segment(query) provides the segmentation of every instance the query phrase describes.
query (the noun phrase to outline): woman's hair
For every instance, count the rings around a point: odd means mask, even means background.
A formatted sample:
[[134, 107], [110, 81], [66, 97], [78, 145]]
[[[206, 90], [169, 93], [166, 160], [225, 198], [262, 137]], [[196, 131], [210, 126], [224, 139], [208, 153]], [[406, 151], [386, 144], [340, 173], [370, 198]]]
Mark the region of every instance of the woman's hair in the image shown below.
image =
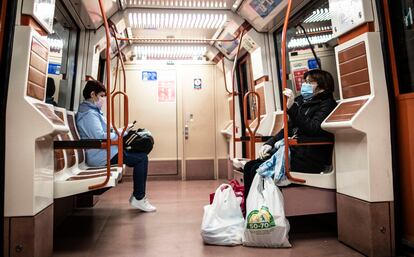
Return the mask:
[[46, 93], [46, 97], [52, 97], [55, 93], [55, 83], [53, 78], [49, 77], [47, 79]]
[[329, 72], [322, 70], [318, 69], [314, 69], [309, 71], [305, 73], [303, 78], [306, 80], [309, 77], [314, 81], [316, 82], [318, 86], [317, 87], [318, 89], [322, 89], [327, 92], [329, 93], [333, 93], [334, 91], [334, 80], [332, 76]]
[[101, 92], [106, 92], [106, 90], [104, 86], [101, 82], [95, 80], [91, 80], [87, 82], [84, 88], [83, 93], [84, 98], [87, 99], [91, 98], [91, 93], [94, 92], [96, 93], [94, 94], [98, 94]]

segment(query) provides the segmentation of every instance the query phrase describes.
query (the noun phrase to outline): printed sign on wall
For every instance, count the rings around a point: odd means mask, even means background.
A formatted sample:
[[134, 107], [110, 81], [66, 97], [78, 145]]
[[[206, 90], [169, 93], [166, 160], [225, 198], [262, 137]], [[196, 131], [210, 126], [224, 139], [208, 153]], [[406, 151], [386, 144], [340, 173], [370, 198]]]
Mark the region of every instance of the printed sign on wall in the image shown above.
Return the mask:
[[49, 63], [48, 68], [48, 74], [59, 75], [60, 75], [61, 65], [53, 63]]
[[203, 89], [202, 88], [202, 79], [200, 78], [195, 78], [194, 81], [194, 89], [199, 90]]
[[174, 103], [176, 100], [176, 94], [175, 85], [175, 81], [159, 81], [158, 86], [158, 88], [157, 101], [161, 103], [161, 102], [166, 103]]
[[258, 14], [263, 18], [265, 18], [283, 1], [281, 0], [252, 0], [250, 3], [250, 5], [256, 12]]
[[301, 68], [293, 71], [294, 81], [297, 92], [300, 92], [302, 83], [304, 82], [303, 78], [304, 72], [305, 74], [308, 70], [308, 68]]
[[142, 71], [142, 81], [156, 81], [157, 79], [157, 72], [153, 71]]

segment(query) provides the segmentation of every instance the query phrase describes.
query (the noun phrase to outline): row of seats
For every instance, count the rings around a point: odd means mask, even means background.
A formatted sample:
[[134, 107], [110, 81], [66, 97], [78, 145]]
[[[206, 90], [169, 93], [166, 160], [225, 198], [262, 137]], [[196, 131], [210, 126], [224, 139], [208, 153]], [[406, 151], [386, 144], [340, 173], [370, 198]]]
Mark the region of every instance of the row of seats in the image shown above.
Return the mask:
[[[91, 191], [88, 187], [104, 182], [106, 178], [106, 167], [91, 167], [86, 164], [85, 159], [85, 151], [82, 149], [55, 149], [54, 197], [55, 198], [60, 198], [68, 196], [75, 195]], [[56, 136], [55, 140], [60, 141], [74, 140], [75, 141], [80, 139], [76, 126], [75, 115], [74, 113], [63, 108], [55, 107], [54, 111], [57, 116], [62, 119], [69, 130], [70, 133]], [[104, 187], [107, 188], [116, 186], [121, 179], [125, 167], [112, 166], [110, 179]]]

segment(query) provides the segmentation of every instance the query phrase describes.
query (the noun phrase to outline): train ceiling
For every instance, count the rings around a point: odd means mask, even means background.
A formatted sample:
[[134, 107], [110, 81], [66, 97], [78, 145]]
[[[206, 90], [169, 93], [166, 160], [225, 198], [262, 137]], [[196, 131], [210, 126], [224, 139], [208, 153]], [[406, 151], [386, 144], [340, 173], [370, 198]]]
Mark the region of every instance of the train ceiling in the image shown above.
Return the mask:
[[[269, 32], [276, 26], [280, 25], [282, 18], [283, 18], [287, 0], [268, 0], [264, 2], [259, 0], [102, 0], [107, 11], [107, 17], [111, 18], [117, 16], [122, 18], [128, 32], [128, 37], [171, 38], [193, 38], [202, 39], [227, 37], [233, 34], [237, 28], [246, 20], [259, 32]], [[67, 4], [69, 3], [75, 11], [76, 15], [83, 24], [84, 29], [99, 29], [102, 25], [102, 18], [97, 0], [62, 0]], [[310, 0], [293, 0], [293, 8], [294, 12], [298, 10]], [[269, 3], [274, 7], [267, 12], [264, 18], [263, 8], [268, 8]], [[258, 2], [263, 4], [258, 7]], [[295, 42], [299, 44], [302, 42]]]

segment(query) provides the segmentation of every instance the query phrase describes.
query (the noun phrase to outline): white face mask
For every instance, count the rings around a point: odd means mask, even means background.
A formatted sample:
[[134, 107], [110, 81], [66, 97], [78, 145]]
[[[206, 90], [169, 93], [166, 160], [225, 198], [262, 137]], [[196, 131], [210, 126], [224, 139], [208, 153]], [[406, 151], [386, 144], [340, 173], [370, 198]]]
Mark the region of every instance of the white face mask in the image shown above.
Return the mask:
[[98, 96], [98, 100], [99, 101], [95, 102], [95, 104], [100, 110], [106, 103], [106, 97], [102, 96]]

